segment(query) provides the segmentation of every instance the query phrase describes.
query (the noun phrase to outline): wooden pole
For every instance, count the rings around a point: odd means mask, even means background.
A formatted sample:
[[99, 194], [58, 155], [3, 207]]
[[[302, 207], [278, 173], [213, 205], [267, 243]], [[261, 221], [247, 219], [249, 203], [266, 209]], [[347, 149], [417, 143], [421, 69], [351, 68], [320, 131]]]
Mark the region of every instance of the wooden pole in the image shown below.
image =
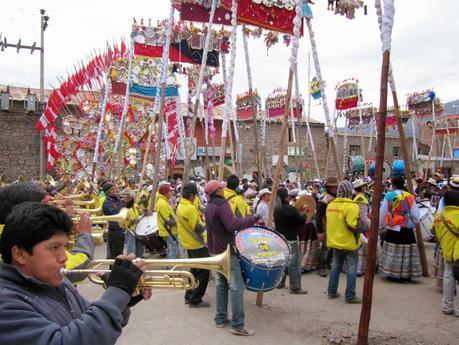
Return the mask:
[[163, 136], [163, 132], [162, 128], [164, 119], [163, 111], [164, 113], [165, 98], [166, 82], [164, 81], [161, 86], [161, 96], [159, 112], [158, 120], [158, 124], [156, 134], [156, 140], [157, 138], [154, 166], [154, 171], [151, 196], [150, 197], [150, 204], [149, 211], [152, 212], [155, 206], [156, 196], [160, 174], [159, 175], [160, 165], [161, 151]]
[[297, 151], [298, 149], [297, 156], [297, 169], [299, 174], [301, 190], [304, 186], [304, 180], [302, 163], [303, 159], [302, 150], [302, 143], [300, 130], [301, 122], [301, 114], [298, 108], [299, 107], [301, 103], [297, 101], [296, 104], [297, 126]]
[[285, 99], [284, 114], [282, 118], [282, 125], [280, 135], [279, 149], [278, 154], [278, 158], [275, 171], [273, 183], [272, 193], [272, 197], [269, 206], [268, 218], [268, 222], [267, 226], [271, 227], [273, 223], [274, 208], [280, 181], [282, 176], [284, 164], [283, 159], [286, 151], [287, 137], [288, 120], [288, 116], [290, 112], [290, 103], [292, 90], [293, 76], [293, 72], [291, 68], [289, 73], [287, 93]]
[[[407, 182], [408, 191], [412, 194], [414, 194], [413, 182], [411, 172], [411, 162], [408, 151], [408, 144], [406, 138], [405, 133], [402, 122], [398, 100], [398, 97], [394, 86], [392, 90], [392, 94], [394, 106], [396, 114], [397, 123], [402, 151], [402, 155], [404, 162], [405, 174]], [[421, 262], [422, 269], [422, 273], [425, 278], [429, 276], [427, 259], [425, 251], [423, 237], [421, 231], [420, 224], [416, 224], [415, 230], [416, 234], [416, 240]]]
[[325, 172], [325, 179], [329, 178], [328, 177], [329, 169], [329, 164], [331, 153], [331, 146], [330, 139], [331, 138], [327, 137], [328, 146], [327, 153], [326, 163]]
[[[378, 238], [379, 222], [379, 207], [373, 207], [371, 211], [371, 223], [368, 240], [367, 259], [367, 269], [365, 275], [363, 294], [363, 301], [361, 310], [358, 334], [357, 345], [368, 345], [368, 334], [371, 315], [372, 297], [376, 260], [376, 254]], [[390, 55], [389, 50], [385, 50], [383, 54], [380, 88], [380, 100], [378, 117], [377, 138], [376, 164], [375, 169], [374, 183], [373, 205], [379, 206], [382, 198], [382, 174], [384, 158], [385, 140], [385, 128], [387, 105], [387, 89]]]
[[148, 163], [148, 157], [149, 155], [152, 138], [152, 134], [154, 129], [155, 123], [155, 116], [153, 116], [149, 125], [148, 126], [148, 130], [147, 143], [144, 155], [142, 168], [141, 170], [139, 184], [139, 188], [136, 195], [136, 201], [138, 197], [143, 184], [145, 172], [146, 170], [146, 166]]

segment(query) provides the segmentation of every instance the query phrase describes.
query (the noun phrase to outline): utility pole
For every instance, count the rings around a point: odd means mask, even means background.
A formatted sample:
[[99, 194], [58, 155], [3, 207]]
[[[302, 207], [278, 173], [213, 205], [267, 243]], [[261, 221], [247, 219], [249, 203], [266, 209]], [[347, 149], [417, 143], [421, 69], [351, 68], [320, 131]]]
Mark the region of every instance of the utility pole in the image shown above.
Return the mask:
[[[20, 37], [17, 44], [8, 43], [7, 39], [5, 36], [2, 41], [2, 36], [0, 33], [0, 51], [4, 51], [8, 47], [16, 48], [18, 54], [20, 51], [20, 49], [25, 49], [29, 50], [32, 55], [36, 50], [40, 52], [40, 89], [39, 102], [42, 107], [44, 103], [44, 32], [48, 25], [49, 16], [45, 15], [45, 9], [40, 9], [41, 18], [40, 23], [41, 45], [40, 47], [37, 47], [35, 42], [31, 45], [23, 45]], [[42, 138], [42, 132], [40, 135], [40, 180], [43, 181], [45, 173], [45, 150]]]
[[[40, 23], [40, 33], [41, 39], [40, 37], [41, 42], [40, 55], [40, 97], [39, 99], [41, 105], [44, 101], [44, 32], [47, 28], [49, 17], [45, 15], [45, 9], [40, 9], [41, 18]], [[43, 139], [43, 132], [40, 135], [40, 180], [43, 181], [45, 174], [45, 151]]]

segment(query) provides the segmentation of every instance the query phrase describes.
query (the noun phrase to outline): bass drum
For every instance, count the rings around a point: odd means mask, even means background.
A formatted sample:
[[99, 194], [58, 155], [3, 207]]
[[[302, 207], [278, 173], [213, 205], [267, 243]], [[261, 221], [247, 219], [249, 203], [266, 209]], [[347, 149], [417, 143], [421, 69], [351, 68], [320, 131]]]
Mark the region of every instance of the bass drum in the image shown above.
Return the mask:
[[[392, 173], [392, 168], [389, 162], [385, 161], [383, 163], [383, 173], [382, 175], [384, 179], [388, 179], [391, 177]], [[375, 161], [373, 160], [371, 160], [369, 166], [368, 174], [370, 177], [374, 177], [375, 171]]]
[[425, 241], [429, 241], [433, 239], [433, 235], [431, 231], [434, 219], [435, 208], [431, 206], [429, 201], [424, 201], [419, 203], [418, 202], [418, 206], [420, 211], [420, 225], [422, 236]]
[[145, 216], [140, 219], [136, 227], [135, 232], [137, 238], [141, 239], [144, 245], [149, 252], [153, 254], [164, 254], [166, 247], [166, 243], [159, 235], [157, 220], [157, 214], [156, 212], [151, 216]]
[[290, 259], [290, 251], [288, 243], [283, 236], [270, 228], [259, 226], [254, 226], [238, 232], [235, 240], [237, 249], [241, 258], [240, 262], [242, 274], [246, 288], [251, 291], [269, 291], [273, 289], [278, 285], [282, 278], [284, 270]]

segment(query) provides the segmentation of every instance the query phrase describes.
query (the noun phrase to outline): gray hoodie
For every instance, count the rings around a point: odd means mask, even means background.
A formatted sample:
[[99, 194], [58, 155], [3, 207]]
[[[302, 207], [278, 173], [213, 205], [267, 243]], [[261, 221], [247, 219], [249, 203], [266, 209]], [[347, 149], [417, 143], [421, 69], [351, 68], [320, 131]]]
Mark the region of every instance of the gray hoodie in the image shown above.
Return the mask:
[[59, 344], [74, 345], [95, 344], [102, 345], [115, 344], [122, 331], [122, 327], [127, 324], [131, 310], [127, 306], [131, 297], [123, 290], [110, 286], [104, 293], [100, 299], [92, 303], [83, 298], [70, 282], [66, 278], [59, 288], [54, 288], [47, 285], [30, 276], [24, 274], [14, 266], [0, 263], [0, 344]]

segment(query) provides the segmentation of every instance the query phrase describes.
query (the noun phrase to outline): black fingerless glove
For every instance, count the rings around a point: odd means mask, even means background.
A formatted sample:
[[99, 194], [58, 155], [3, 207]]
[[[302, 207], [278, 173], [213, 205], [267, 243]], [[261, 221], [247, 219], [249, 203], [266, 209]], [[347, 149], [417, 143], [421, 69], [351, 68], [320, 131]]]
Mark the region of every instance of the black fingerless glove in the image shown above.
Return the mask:
[[112, 270], [107, 279], [106, 285], [119, 288], [127, 292], [131, 296], [136, 289], [139, 280], [143, 273], [138, 267], [133, 264], [129, 260], [115, 259], [114, 264]]
[[134, 306], [144, 299], [142, 294], [139, 294], [139, 295], [132, 297], [131, 298], [130, 302], [128, 304], [129, 307], [133, 307]]

